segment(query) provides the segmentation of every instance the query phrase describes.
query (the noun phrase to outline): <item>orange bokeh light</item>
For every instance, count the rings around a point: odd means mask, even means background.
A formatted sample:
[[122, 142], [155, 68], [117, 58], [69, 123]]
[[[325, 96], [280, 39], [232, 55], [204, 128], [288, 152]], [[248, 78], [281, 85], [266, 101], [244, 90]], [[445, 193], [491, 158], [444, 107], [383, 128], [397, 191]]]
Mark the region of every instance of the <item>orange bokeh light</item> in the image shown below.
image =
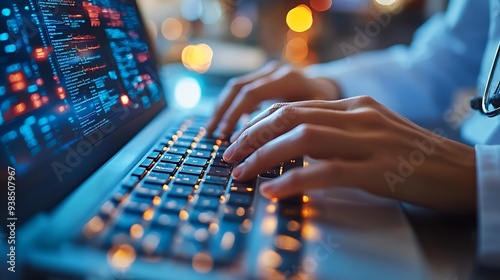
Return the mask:
[[33, 55], [35, 60], [42, 61], [40, 60], [45, 60], [47, 59], [50, 52], [50, 49], [48, 48], [36, 48]]
[[66, 110], [66, 106], [64, 105], [62, 105], [58, 107], [58, 111], [61, 113], [62, 113]]
[[295, 63], [299, 63], [305, 60], [309, 52], [308, 44], [307, 43], [304, 39], [300, 37], [297, 37], [292, 39], [287, 43], [285, 51], [285, 56], [288, 61]]
[[66, 94], [64, 88], [60, 87], [57, 88], [57, 93], [60, 99], [64, 99], [66, 96]]
[[23, 73], [21, 72], [16, 72], [9, 75], [8, 78], [9, 83], [16, 83], [24, 80], [25, 79]]
[[26, 109], [26, 105], [23, 101], [22, 103], [20, 103], [15, 106], [14, 107], [14, 113], [19, 114], [23, 113], [23, 111], [24, 113]]
[[121, 95], [120, 99], [122, 104], [125, 106], [127, 106], [130, 102], [130, 100], [128, 96], [124, 94], [122, 95]]

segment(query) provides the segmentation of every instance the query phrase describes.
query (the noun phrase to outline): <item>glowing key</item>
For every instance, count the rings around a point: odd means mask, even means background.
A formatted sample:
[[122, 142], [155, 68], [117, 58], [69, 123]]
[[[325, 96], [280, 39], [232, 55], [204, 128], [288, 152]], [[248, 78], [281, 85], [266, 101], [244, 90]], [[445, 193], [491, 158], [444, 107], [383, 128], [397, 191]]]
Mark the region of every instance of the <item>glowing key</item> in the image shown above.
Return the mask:
[[121, 94], [120, 100], [123, 105], [126, 106], [130, 103], [130, 100], [128, 96], [124, 94], [122, 96]]

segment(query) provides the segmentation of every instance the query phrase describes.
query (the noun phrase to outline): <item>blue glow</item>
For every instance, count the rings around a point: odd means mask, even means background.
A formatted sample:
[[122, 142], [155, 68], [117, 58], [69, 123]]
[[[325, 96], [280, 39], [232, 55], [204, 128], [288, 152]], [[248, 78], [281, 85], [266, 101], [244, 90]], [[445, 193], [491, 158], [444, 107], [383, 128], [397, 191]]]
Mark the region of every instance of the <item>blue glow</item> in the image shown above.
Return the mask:
[[10, 38], [9, 37], [8, 33], [3, 33], [1, 34], [0, 35], [0, 41], [6, 41]]
[[7, 143], [5, 142], [9, 142], [17, 138], [18, 136], [17, 132], [15, 130], [11, 130], [11, 131], [7, 133], [2, 136], [2, 142]]
[[44, 134], [50, 131], [50, 126], [48, 125], [44, 125], [46, 126], [41, 127], [41, 129], [40, 129], [43, 134], [44, 132]]
[[201, 88], [199, 82], [193, 78], [186, 77], [179, 80], [175, 87], [174, 93], [176, 102], [183, 108], [193, 108], [199, 103], [201, 96]]
[[34, 85], [30, 85], [27, 89], [27, 90], [29, 93], [33, 93], [37, 91], [38, 90], [38, 86], [36, 84]]
[[2, 114], [0, 114], [0, 125], [3, 124], [4, 120], [3, 119]]
[[31, 116], [29, 117], [25, 120], [25, 124], [32, 125], [36, 123], [36, 118], [35, 116]]
[[38, 122], [39, 125], [42, 126], [48, 123], [48, 119], [45, 117], [43, 117], [39, 119]]
[[14, 53], [17, 49], [15, 45], [13, 44], [12, 44], [5, 46], [5, 48], [4, 49], [6, 53]]
[[6, 91], [6, 90], [5, 86], [0, 86], [0, 96], [1, 96], [5, 95]]
[[7, 17], [11, 15], [11, 10], [8, 8], [4, 8], [2, 11], [2, 15]]
[[199, 0], [185, 0], [181, 2], [181, 13], [184, 18], [190, 21], [194, 21], [198, 19], [201, 15], [203, 11], [203, 5], [201, 1]]
[[200, 17], [201, 21], [206, 24], [214, 24], [220, 21], [222, 14], [222, 9], [220, 3], [217, 1], [206, 1], [204, 2], [203, 3], [203, 9], [202, 13]]

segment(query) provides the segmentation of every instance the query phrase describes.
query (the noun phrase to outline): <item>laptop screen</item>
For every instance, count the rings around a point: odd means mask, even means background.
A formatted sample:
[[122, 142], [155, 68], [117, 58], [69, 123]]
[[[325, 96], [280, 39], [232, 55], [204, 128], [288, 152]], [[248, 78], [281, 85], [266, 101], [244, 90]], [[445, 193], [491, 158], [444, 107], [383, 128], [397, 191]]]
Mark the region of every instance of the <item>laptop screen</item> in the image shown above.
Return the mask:
[[[15, 171], [18, 189], [17, 196], [30, 206], [29, 212], [49, 209], [77, 186], [108, 159], [165, 106], [165, 100], [137, 6], [134, 0], [39, 0], [0, 1], [0, 135], [2, 163], [0, 167], [3, 180], [11, 169]], [[7, 195], [3, 190], [1, 197]]]

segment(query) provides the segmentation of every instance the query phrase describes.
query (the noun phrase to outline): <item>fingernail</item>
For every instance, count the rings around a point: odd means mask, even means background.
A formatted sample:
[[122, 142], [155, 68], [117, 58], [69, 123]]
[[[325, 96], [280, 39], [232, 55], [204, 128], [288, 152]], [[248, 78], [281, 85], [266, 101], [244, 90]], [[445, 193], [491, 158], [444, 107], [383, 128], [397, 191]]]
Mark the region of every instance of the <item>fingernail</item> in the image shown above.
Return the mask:
[[226, 161], [229, 161], [232, 157], [234, 153], [234, 149], [232, 144], [231, 146], [229, 146], [226, 150], [223, 155], [223, 159]]
[[232, 135], [230, 139], [231, 142], [235, 142], [239, 137], [242, 131], [240, 130], [239, 130], [234, 133]]
[[237, 133], [236, 133], [232, 135], [230, 139], [231, 144], [232, 143], [236, 141], [237, 139], [236, 135], [237, 137]]
[[232, 174], [235, 179], [237, 179], [241, 174], [243, 170], [243, 164], [241, 164], [238, 166], [234, 169], [233, 168], [233, 172]]
[[273, 188], [273, 185], [269, 183], [265, 183], [260, 186], [260, 191], [263, 195], [267, 197], [269, 195]]

